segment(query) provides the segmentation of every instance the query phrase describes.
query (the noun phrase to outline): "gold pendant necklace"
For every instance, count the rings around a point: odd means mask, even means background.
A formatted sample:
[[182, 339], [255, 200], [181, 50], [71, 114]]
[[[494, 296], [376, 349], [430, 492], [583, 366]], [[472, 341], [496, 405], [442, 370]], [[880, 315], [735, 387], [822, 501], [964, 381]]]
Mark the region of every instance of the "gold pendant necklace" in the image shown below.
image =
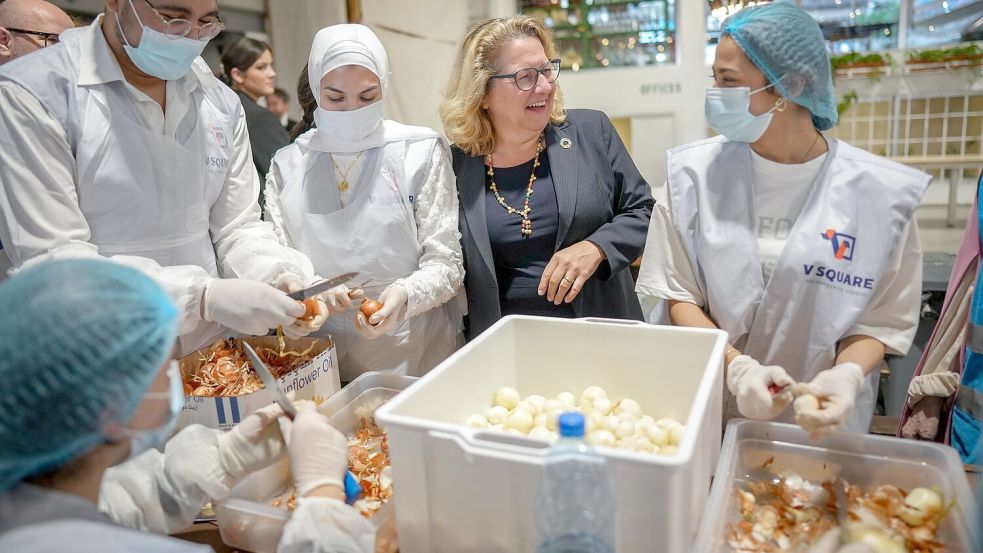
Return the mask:
[[531, 213], [530, 200], [533, 190], [533, 186], [536, 179], [536, 171], [540, 164], [540, 155], [543, 150], [543, 138], [541, 136], [537, 146], [536, 154], [534, 159], [532, 171], [529, 179], [525, 196], [524, 205], [523, 210], [518, 210], [508, 205], [503, 197], [499, 192], [494, 179], [493, 161], [490, 153], [486, 158], [488, 169], [487, 174], [490, 178], [489, 188], [495, 196], [499, 204], [510, 214], [514, 214], [522, 218], [520, 229], [521, 234], [525, 239], [532, 235], [532, 225], [529, 215]]
[[349, 187], [348, 175], [357, 163], [360, 158], [365, 151], [364, 149], [363, 151], [358, 153], [346, 171], [342, 172], [334, 158], [333, 154], [328, 153], [337, 174], [341, 179], [338, 184], [338, 188], [340, 192], [344, 193], [348, 191]]

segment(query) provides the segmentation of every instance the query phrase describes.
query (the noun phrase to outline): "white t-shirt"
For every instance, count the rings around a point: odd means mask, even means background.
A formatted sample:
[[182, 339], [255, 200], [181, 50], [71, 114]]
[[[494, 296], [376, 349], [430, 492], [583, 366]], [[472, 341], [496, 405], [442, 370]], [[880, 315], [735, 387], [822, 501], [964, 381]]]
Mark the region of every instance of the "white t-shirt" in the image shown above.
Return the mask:
[[[844, 336], [868, 335], [884, 343], [889, 354], [902, 355], [906, 353], [917, 329], [920, 304], [922, 267], [917, 222], [912, 218], [903, 232], [886, 271], [876, 287], [866, 310]], [[763, 265], [762, 270], [767, 281], [787, 240], [789, 232], [804, 202], [813, 178], [822, 164], [825, 155], [804, 164], [783, 165], [766, 160], [754, 153], [752, 166], [755, 182], [754, 199], [759, 255]], [[636, 289], [644, 305], [652, 305], [646, 298], [687, 302], [706, 309], [706, 302], [681, 237], [672, 223], [670, 203], [666, 185], [655, 191], [656, 203], [651, 220]], [[731, 336], [731, 343], [736, 343], [744, 337]]]
[[754, 204], [757, 241], [765, 282], [769, 281], [811, 187], [828, 154], [825, 153], [815, 159], [802, 164], [782, 164], [765, 159], [752, 150], [752, 172], [754, 180]]

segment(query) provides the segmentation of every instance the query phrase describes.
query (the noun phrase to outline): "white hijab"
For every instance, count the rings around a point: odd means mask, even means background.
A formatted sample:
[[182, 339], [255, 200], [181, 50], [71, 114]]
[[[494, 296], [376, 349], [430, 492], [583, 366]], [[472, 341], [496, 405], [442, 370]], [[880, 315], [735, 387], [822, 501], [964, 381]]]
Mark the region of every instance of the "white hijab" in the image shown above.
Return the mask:
[[317, 126], [298, 137], [296, 141], [299, 145], [318, 151], [333, 153], [353, 153], [383, 146], [392, 142], [440, 137], [436, 132], [426, 128], [403, 125], [394, 121], [383, 119], [382, 115], [389, 76], [389, 70], [387, 54], [380, 40], [368, 27], [358, 24], [339, 24], [322, 29], [316, 34], [310, 52], [308, 68], [309, 84], [319, 104], [320, 99], [321, 79], [332, 70], [345, 65], [356, 65], [366, 68], [379, 77], [381, 88], [381, 100], [357, 110], [344, 112], [325, 110], [319, 106], [314, 114]]

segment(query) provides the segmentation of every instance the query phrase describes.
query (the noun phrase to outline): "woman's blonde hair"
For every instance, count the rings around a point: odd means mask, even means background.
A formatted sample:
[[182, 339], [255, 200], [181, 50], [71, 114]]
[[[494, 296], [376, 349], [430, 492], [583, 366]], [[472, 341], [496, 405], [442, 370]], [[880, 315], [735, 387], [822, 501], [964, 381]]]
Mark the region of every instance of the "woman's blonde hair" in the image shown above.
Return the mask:
[[[559, 56], [550, 31], [540, 20], [526, 16], [514, 16], [489, 20], [472, 27], [464, 39], [447, 85], [439, 111], [445, 132], [450, 141], [469, 155], [488, 155], [494, 150], [495, 142], [493, 125], [486, 111], [482, 109], [492, 76], [498, 73], [500, 68], [494, 66], [501, 51], [510, 40], [525, 37], [534, 37], [541, 41], [547, 58], [554, 59]], [[550, 119], [555, 125], [565, 120], [563, 97], [558, 84], [554, 82], [555, 92]]]

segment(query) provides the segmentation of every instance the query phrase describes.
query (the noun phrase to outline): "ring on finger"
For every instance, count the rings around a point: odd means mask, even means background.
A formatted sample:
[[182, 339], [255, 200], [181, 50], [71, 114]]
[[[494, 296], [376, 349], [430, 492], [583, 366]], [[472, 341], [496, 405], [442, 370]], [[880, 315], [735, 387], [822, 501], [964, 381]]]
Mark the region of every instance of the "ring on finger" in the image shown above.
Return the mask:
[[562, 278], [561, 279], [560, 286], [569, 286], [572, 282], [571, 280], [565, 277], [564, 277]]

